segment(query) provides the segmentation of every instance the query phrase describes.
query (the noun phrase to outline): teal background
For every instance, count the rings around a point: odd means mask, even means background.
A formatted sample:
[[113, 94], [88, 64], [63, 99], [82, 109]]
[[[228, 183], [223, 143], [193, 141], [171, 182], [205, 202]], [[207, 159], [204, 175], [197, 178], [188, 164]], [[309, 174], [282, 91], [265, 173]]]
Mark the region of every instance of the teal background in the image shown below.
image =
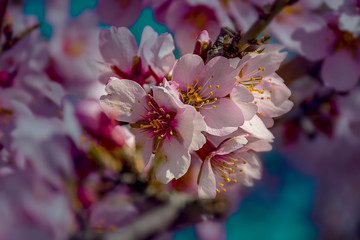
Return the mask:
[[[241, 202], [238, 210], [230, 216], [226, 222], [227, 239], [232, 240], [311, 240], [317, 238], [317, 229], [311, 218], [313, 204], [314, 194], [316, 190], [316, 184], [314, 179], [300, 172], [296, 169], [288, 165], [286, 159], [278, 151], [275, 150], [262, 156], [264, 164], [264, 176], [262, 180], [257, 182], [254, 187], [248, 189], [248, 193], [244, 200]], [[153, 17], [153, 13], [151, 9], [144, 9], [138, 20], [130, 29], [139, 43], [143, 27], [150, 25], [159, 33], [168, 32], [168, 29], [163, 25], [156, 22]], [[37, 15], [41, 24], [41, 30], [45, 37], [51, 37], [51, 26], [45, 22], [45, 0], [26, 0], [24, 3], [24, 13]], [[83, 10], [88, 8], [93, 9], [96, 5], [96, 0], [71, 0], [70, 16], [74, 17], [78, 16]], [[185, 239], [190, 240], [197, 239], [193, 227], [192, 227], [175, 232], [174, 240], [180, 240]], [[100, 24], [103, 28], [108, 26]], [[176, 54], [179, 57], [178, 51]]]

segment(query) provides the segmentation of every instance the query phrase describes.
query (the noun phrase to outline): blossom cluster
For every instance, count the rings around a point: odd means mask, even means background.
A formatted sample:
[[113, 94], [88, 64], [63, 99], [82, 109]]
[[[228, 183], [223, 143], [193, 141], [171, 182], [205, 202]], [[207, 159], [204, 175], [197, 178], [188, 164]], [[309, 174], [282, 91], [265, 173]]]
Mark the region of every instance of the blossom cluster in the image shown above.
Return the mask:
[[[143, 158], [147, 171], [154, 170], [158, 181], [168, 184], [171, 180], [181, 178], [188, 170], [192, 162], [201, 165], [198, 175], [198, 192], [200, 197], [214, 197], [219, 193], [235, 185], [251, 185], [254, 179], [259, 179], [261, 175], [261, 164], [255, 152], [269, 151], [274, 137], [267, 128], [273, 126], [273, 119], [291, 110], [292, 102], [288, 100], [291, 92], [275, 72], [286, 56], [277, 45], [263, 45], [257, 53], [250, 53], [243, 58], [230, 59], [220, 56], [215, 57], [205, 62], [198, 54], [186, 54], [174, 62], [172, 37], [166, 33], [158, 36], [149, 28], [145, 29], [138, 50], [134, 37], [125, 27], [112, 27], [108, 30], [103, 30], [100, 34], [100, 51], [105, 63], [116, 77], [110, 77], [105, 89], [108, 94], [101, 97], [101, 104], [108, 115], [123, 123], [129, 123], [136, 140], [142, 147]], [[205, 30], [198, 38], [204, 44], [209, 44], [209, 35]], [[165, 69], [169, 71], [153, 71], [154, 78], [148, 74], [148, 69]], [[137, 76], [130, 71], [137, 69]], [[134, 46], [131, 50], [128, 46]]]

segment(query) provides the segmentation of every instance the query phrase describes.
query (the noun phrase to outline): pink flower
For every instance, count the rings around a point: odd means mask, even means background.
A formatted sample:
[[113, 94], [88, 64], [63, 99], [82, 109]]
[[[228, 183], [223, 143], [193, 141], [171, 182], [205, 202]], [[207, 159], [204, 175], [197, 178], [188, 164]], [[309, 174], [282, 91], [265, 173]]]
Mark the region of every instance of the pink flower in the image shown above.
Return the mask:
[[142, 0], [120, 0], [122, 1], [114, 0], [99, 0], [96, 7], [96, 11], [101, 21], [106, 24], [113, 25], [120, 27], [123, 26], [128, 27], [132, 25], [136, 21], [142, 10], [144, 6]]
[[175, 59], [173, 52], [175, 48], [173, 43], [173, 39], [169, 33], [164, 33], [159, 36], [150, 26], [144, 28], [139, 48], [132, 33], [125, 27], [115, 28], [117, 27], [112, 27], [108, 30], [103, 29], [100, 33], [100, 51], [104, 61], [103, 65], [100, 70], [101, 71], [100, 80], [105, 83], [111, 75], [127, 79], [131, 79], [142, 85], [150, 83], [160, 83], [165, 75], [172, 69]]
[[[339, 29], [339, 14], [334, 13], [330, 13], [325, 16], [325, 20], [321, 26], [315, 30], [309, 31], [305, 29], [300, 29], [295, 32], [294, 38], [301, 42], [301, 54], [307, 58], [314, 61], [323, 60], [321, 71], [321, 76], [325, 85], [339, 91], [347, 91], [353, 88], [357, 83], [360, 76], [360, 68], [358, 67], [360, 63], [360, 36], [356, 36], [354, 33]], [[315, 39], [316, 42], [312, 41]]]
[[229, 188], [233, 187], [239, 184], [242, 185], [249, 186], [253, 185], [253, 179], [259, 179], [261, 176], [261, 167], [260, 162], [254, 151], [267, 151], [271, 149], [271, 147], [267, 141], [261, 140], [251, 137], [247, 140], [246, 135], [242, 134], [228, 138], [223, 141], [216, 147], [209, 140], [197, 153], [203, 161], [203, 164], [200, 171], [198, 183], [199, 184], [198, 191], [200, 197], [207, 198], [213, 198], [222, 191], [226, 192], [228, 187]]
[[298, 52], [300, 51], [300, 43], [293, 38], [293, 33], [299, 28], [304, 28], [308, 30], [316, 29], [322, 21], [321, 16], [311, 11], [318, 9], [317, 8], [321, 5], [323, 0], [302, 0], [290, 6], [285, 7], [274, 19], [269, 26], [269, 28], [274, 36], [283, 44], [289, 49]]
[[165, 20], [165, 23], [170, 30], [174, 32], [176, 43], [182, 52], [187, 53], [192, 52], [196, 38], [202, 30], [207, 30], [212, 40], [214, 40], [219, 33], [222, 26], [227, 26], [232, 27], [233, 25], [224, 9], [222, 7], [219, 1], [215, 0], [206, 1], [200, 0], [187, 0], [183, 1], [175, 1], [161, 2], [164, 4], [155, 4], [155, 11], [160, 14], [160, 18]]
[[237, 104], [227, 97], [232, 91], [236, 83], [236, 73], [230, 64], [229, 60], [223, 57], [216, 57], [212, 59], [205, 65], [201, 57], [193, 54], [187, 54], [180, 58], [174, 67], [171, 84], [171, 87], [176, 89], [178, 93], [174, 94], [178, 96], [183, 103], [193, 106], [203, 116], [207, 126], [206, 131], [211, 134], [221, 136], [226, 135], [237, 130], [237, 128], [243, 124], [245, 120], [250, 120], [257, 110], [255, 104], [250, 103], [253, 99], [251, 93], [246, 90], [241, 92], [242, 95], [235, 99], [240, 103]]
[[96, 17], [91, 11], [84, 11], [78, 18], [69, 20], [68, 12], [68, 8], [62, 9], [52, 9], [58, 7], [58, 1], [50, 3], [47, 19], [52, 23], [53, 29], [53, 33], [48, 45], [43, 51], [48, 53], [48, 55], [39, 57], [47, 60], [42, 70], [48, 75], [51, 80], [60, 84], [70, 93], [80, 97], [90, 96], [98, 98], [101, 94], [97, 92], [101, 89], [100, 83], [94, 78], [94, 71], [86, 58], [100, 58], [100, 54], [98, 50], [98, 38], [99, 30]]
[[167, 183], [174, 178], [178, 178], [184, 175], [190, 166], [190, 152], [197, 150], [205, 143], [205, 138], [201, 132], [205, 130], [205, 125], [201, 115], [197, 113], [193, 107], [185, 105], [175, 98], [164, 87], [153, 87], [151, 90], [152, 94], [148, 95], [142, 87], [134, 81], [121, 79], [112, 78], [106, 87], [107, 96], [101, 96], [101, 102], [102, 106], [107, 113], [114, 116], [119, 121], [129, 122], [135, 133], [136, 140], [143, 144], [143, 159], [147, 164], [153, 152], [156, 158], [164, 158], [160, 164], [156, 163], [152, 164], [156, 169], [156, 175], [159, 181]]
[[274, 72], [279, 68], [281, 62], [285, 59], [286, 54], [278, 51], [282, 48], [276, 45], [264, 45], [263, 51], [259, 54], [256, 53], [248, 55], [241, 59], [237, 65], [238, 75], [238, 86], [233, 91], [231, 95], [233, 100], [242, 97], [242, 89], [241, 92], [239, 90], [245, 87], [252, 93], [254, 99], [253, 103], [257, 105], [257, 112], [264, 122], [266, 126], [271, 127], [273, 124], [273, 118], [282, 115], [291, 110], [293, 103], [288, 100], [291, 93], [287, 86], [284, 83], [282, 78]]

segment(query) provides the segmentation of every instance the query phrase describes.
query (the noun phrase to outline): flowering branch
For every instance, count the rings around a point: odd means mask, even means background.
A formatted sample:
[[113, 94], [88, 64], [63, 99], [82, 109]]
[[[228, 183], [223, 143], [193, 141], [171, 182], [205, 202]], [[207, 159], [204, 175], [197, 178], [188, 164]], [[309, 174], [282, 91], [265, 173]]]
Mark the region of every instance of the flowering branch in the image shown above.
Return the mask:
[[251, 27], [244, 35], [237, 44], [240, 45], [240, 46], [244, 44], [257, 38], [261, 33], [268, 25], [274, 18], [283, 8], [296, 2], [298, 1], [296, 0], [278, 0], [271, 6], [271, 10], [267, 14], [261, 15], [259, 20], [254, 23]]

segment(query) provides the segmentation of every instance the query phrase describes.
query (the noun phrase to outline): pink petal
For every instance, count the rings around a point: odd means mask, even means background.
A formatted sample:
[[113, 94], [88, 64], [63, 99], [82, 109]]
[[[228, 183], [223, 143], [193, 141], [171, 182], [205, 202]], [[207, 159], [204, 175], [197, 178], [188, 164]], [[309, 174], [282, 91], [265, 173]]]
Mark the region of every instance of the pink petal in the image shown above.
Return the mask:
[[215, 152], [216, 155], [225, 155], [235, 151], [243, 147], [248, 141], [243, 134], [238, 136], [232, 137], [229, 139], [220, 144], [216, 151]]
[[267, 141], [272, 142], [274, 138], [273, 134], [268, 130], [260, 118], [256, 115], [249, 121], [245, 121], [243, 125], [241, 127], [242, 129], [256, 137], [267, 140]]
[[109, 30], [104, 29], [100, 31], [99, 40], [99, 46], [101, 54], [105, 61], [111, 65], [115, 65], [123, 71], [126, 72], [130, 72], [133, 65], [133, 59], [137, 54], [138, 49], [136, 41], [134, 37], [128, 28], [122, 27], [117, 28], [112, 26]]
[[119, 121], [124, 121], [134, 123], [142, 118], [141, 115], [145, 111], [146, 101], [146, 97], [147, 95], [145, 91], [140, 85], [135, 82], [131, 80], [119, 79], [115, 78], [111, 78], [111, 80], [106, 87], [106, 92], [110, 95], [103, 95], [100, 99], [101, 105], [106, 113], [111, 117], [115, 117]]
[[178, 110], [185, 107], [185, 106], [179, 99], [174, 97], [166, 88], [162, 87], [154, 87], [152, 88], [153, 92], [153, 96], [156, 103], [161, 107], [165, 109], [165, 111], [170, 111], [175, 112], [180, 111]]
[[200, 198], [215, 198], [216, 196], [216, 179], [211, 166], [210, 161], [211, 160], [205, 160], [202, 165], [200, 172], [198, 188], [198, 193]]
[[231, 66], [230, 61], [226, 58], [220, 56], [212, 59], [205, 65], [205, 68], [201, 78], [199, 80], [199, 85], [204, 87], [199, 93], [203, 96], [208, 96], [213, 91], [213, 97], [223, 97], [229, 94], [235, 85], [236, 79], [237, 74]]
[[335, 52], [331, 55], [325, 59], [321, 71], [321, 75], [326, 86], [333, 88], [339, 91], [347, 91], [353, 88], [357, 83], [359, 79], [360, 73], [360, 62], [355, 59], [350, 52], [344, 50], [340, 50]]
[[196, 79], [199, 75], [204, 67], [204, 63], [201, 57], [197, 55], [191, 54], [187, 54], [182, 57], [179, 60], [174, 66], [173, 75], [172, 81], [176, 82], [179, 86], [179, 89], [186, 91], [188, 86], [188, 84], [194, 84]]
[[217, 101], [214, 108], [212, 104], [207, 104], [200, 108], [200, 112], [204, 117], [205, 122], [207, 126], [206, 131], [207, 132], [213, 135], [220, 136], [224, 136], [233, 132], [240, 126], [244, 123], [244, 118], [243, 114], [241, 110], [233, 101], [229, 99], [222, 98]]
[[233, 102], [241, 109], [244, 116], [244, 120], [246, 121], [252, 119], [252, 118], [256, 113], [258, 109], [256, 105], [257, 104], [255, 104], [251, 102], [255, 99], [254, 98], [250, 91], [244, 86], [240, 84], [234, 88], [231, 93], [230, 97]]
[[205, 131], [206, 127], [203, 117], [191, 106], [185, 106], [185, 111], [177, 115], [177, 130], [180, 134], [183, 140], [183, 143], [185, 147], [189, 148], [189, 151], [195, 151], [201, 148], [205, 144], [206, 140], [204, 136], [201, 132]]
[[322, 28], [310, 31], [306, 31], [306, 30], [301, 28], [295, 31], [293, 35], [294, 39], [300, 42], [300, 53], [307, 59], [315, 61], [320, 60], [327, 56], [332, 50], [334, 42], [336, 39], [334, 34], [332, 30], [328, 29], [327, 26], [323, 26]]
[[[160, 182], [165, 183], [169, 183], [173, 178], [177, 179], [183, 176], [187, 171], [190, 165], [190, 161], [191, 157], [189, 153], [187, 148], [183, 147], [185, 146], [179, 142], [174, 138], [169, 141], [164, 141], [161, 151], [162, 152], [158, 154], [163, 154], [164, 158], [159, 164], [156, 168], [156, 177]], [[171, 143], [171, 145], [168, 144]]]

